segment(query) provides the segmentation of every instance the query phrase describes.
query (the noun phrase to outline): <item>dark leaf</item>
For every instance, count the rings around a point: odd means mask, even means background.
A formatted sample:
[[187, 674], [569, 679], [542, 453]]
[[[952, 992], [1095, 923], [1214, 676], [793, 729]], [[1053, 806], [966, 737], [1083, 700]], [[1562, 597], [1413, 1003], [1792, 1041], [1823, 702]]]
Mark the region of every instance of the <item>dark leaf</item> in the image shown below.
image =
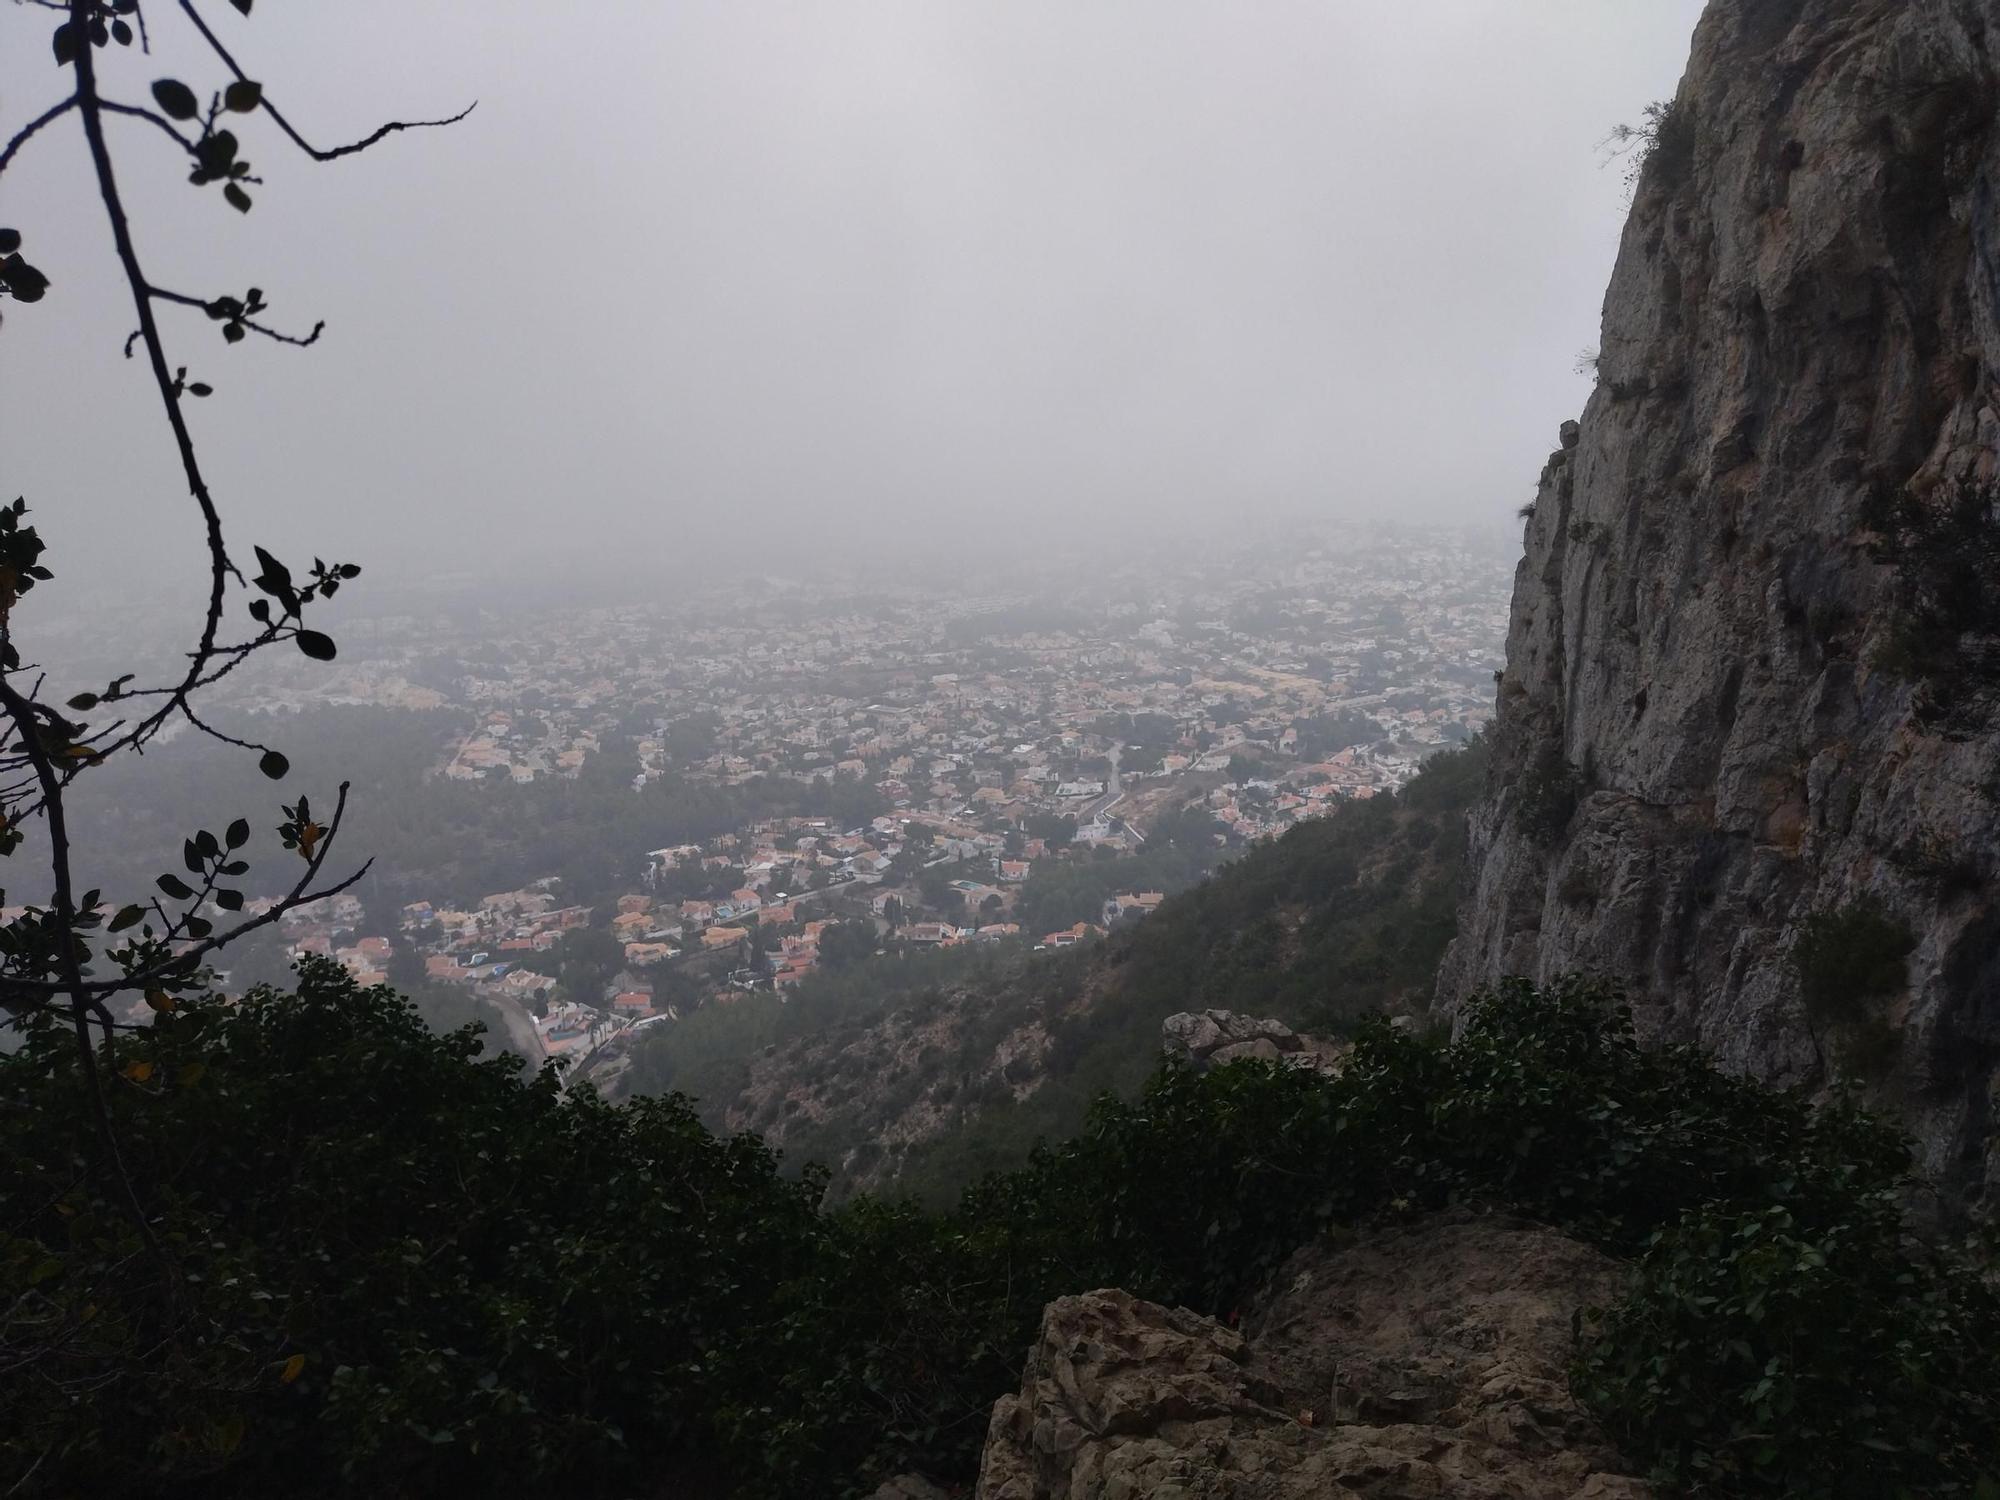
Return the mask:
[[213, 387], [204, 382], [194, 382], [185, 387], [189, 395], [199, 398], [207, 397], [212, 394]]
[[[223, 332], [226, 341], [230, 343], [240, 342], [245, 336], [244, 326], [240, 323], [230, 323], [225, 326]], [[225, 194], [239, 191], [232, 186], [225, 190]]]
[[165, 894], [174, 899], [183, 900], [191, 898], [193, 894], [192, 888], [177, 876], [168, 873], [158, 876], [156, 883]]
[[254, 582], [267, 592], [281, 597], [292, 590], [292, 579], [288, 568], [259, 545], [252, 547], [262, 570]]
[[221, 852], [221, 846], [214, 834], [206, 830], [203, 830], [196, 835], [195, 844], [205, 858], [216, 858]]
[[266, 750], [260, 759], [259, 768], [265, 776], [271, 779], [281, 779], [287, 775], [290, 768], [288, 759], [281, 753], [275, 750]]
[[240, 13], [247, 17], [251, 14], [253, 0], [231, 0], [231, 2]]
[[108, 925], [108, 930], [115, 932], [123, 930], [139, 923], [145, 917], [145, 909], [137, 905], [127, 905], [119, 910], [112, 918]]
[[74, 61], [80, 51], [79, 34], [74, 24], [66, 22], [56, 28], [51, 37], [51, 41], [55, 60], [59, 66], [67, 65]]
[[333, 660], [336, 655], [336, 645], [331, 638], [320, 632], [300, 628], [295, 635], [296, 642], [303, 653], [316, 660], [327, 661]]
[[232, 912], [242, 910], [245, 898], [241, 891], [227, 888], [219, 888], [214, 893], [214, 899], [219, 907]]
[[82, 693], [68, 700], [67, 706], [73, 710], [82, 711], [87, 711], [95, 707], [99, 700], [98, 695], [91, 693]]
[[0, 259], [0, 283], [20, 302], [34, 302], [40, 300], [48, 287], [48, 280], [42, 272], [28, 263], [16, 252]]
[[122, 46], [129, 46], [134, 38], [130, 25], [121, 19], [112, 21], [111, 30], [111, 36]]
[[254, 111], [261, 103], [261, 84], [246, 80], [230, 83], [224, 94], [225, 107], [230, 111], [244, 113]]
[[161, 79], [152, 86], [152, 93], [161, 110], [171, 118], [184, 121], [193, 120], [199, 115], [199, 105], [195, 94], [186, 84], [174, 79]]
[[[248, 213], [252, 206], [252, 199], [240, 186], [232, 182], [225, 187], [224, 194], [225, 200], [240, 212]], [[230, 325], [231, 329], [235, 330], [237, 337], [242, 337], [239, 325]], [[226, 334], [231, 330], [225, 330]]]
[[0, 228], [0, 256], [10, 255], [18, 251], [23, 241], [19, 231], [11, 228]]
[[184, 841], [184, 865], [191, 874], [200, 875], [204, 867], [201, 851], [193, 839]]
[[208, 920], [193, 914], [188, 914], [184, 921], [184, 926], [188, 935], [197, 938], [204, 938], [211, 934], [214, 926]]
[[231, 851], [241, 847], [249, 840], [250, 826], [247, 819], [240, 817], [231, 822], [225, 832], [225, 844]]
[[251, 601], [248, 607], [249, 613], [260, 622], [268, 622], [270, 617], [269, 600], [259, 599]]

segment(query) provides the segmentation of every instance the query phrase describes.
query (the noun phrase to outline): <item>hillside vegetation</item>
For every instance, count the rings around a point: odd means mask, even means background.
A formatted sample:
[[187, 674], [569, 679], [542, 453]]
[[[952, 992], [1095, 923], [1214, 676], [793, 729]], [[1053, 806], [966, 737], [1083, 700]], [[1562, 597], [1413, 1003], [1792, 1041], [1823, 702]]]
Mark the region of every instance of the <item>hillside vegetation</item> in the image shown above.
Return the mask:
[[[1638, 1261], [1631, 1295], [1582, 1329], [1576, 1388], [1602, 1422], [1663, 1478], [1717, 1495], [1865, 1496], [1990, 1494], [2000, 1374], [2000, 1305], [1969, 1267], [1904, 1238], [1894, 1200], [1908, 1153], [1885, 1126], [1715, 1072], [1689, 1050], [1641, 1051], [1614, 995], [1574, 982], [1541, 993], [1519, 983], [1473, 1006], [1454, 1043], [1367, 1024], [1340, 1078], [1245, 1063], [1201, 1075], [1166, 1067], [1130, 1102], [1100, 1100], [1084, 1133], [974, 1187], [943, 1213], [866, 1198], [823, 1212], [820, 1173], [789, 1181], [761, 1142], [709, 1135], [682, 1101], [567, 1099], [509, 1059], [479, 1060], [475, 1035], [434, 1036], [399, 998], [311, 963], [293, 996], [262, 990], [238, 1006], [192, 1005], [117, 1043], [110, 1109], [125, 1146], [129, 1185], [78, 1168], [79, 1053], [51, 1023], [3, 1060], [0, 1405], [0, 1485], [27, 1496], [842, 1495], [906, 1467], [968, 1479], [993, 1399], [1011, 1387], [1044, 1302], [1099, 1285], [1227, 1316], [1294, 1247], [1336, 1226], [1470, 1202], [1510, 1206]], [[142, 1244], [129, 1205], [143, 1213], [160, 1247]]]

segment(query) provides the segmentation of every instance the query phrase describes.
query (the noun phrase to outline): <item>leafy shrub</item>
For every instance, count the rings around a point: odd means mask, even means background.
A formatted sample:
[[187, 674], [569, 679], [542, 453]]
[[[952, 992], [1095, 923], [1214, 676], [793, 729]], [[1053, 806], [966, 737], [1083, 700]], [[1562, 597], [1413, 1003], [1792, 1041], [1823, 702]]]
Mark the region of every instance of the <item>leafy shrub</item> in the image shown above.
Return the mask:
[[1645, 179], [1649, 166], [1652, 170], [1652, 181], [1669, 190], [1685, 181], [1694, 161], [1695, 133], [1692, 115], [1678, 99], [1665, 99], [1646, 104], [1640, 124], [1614, 126], [1606, 143], [1614, 156], [1622, 156], [1626, 162], [1625, 185], [1635, 190]]
[[1955, 734], [1976, 730], [2000, 698], [2000, 548], [2000, 486], [1962, 482], [1922, 499], [1906, 490], [1872, 498], [1862, 517], [1875, 536], [1871, 551], [1877, 560], [1895, 568], [1893, 627], [1875, 657], [1875, 666], [1919, 683], [1914, 707], [1920, 723]]
[[1864, 1179], [1833, 1213], [1813, 1214], [1782, 1203], [1755, 1209], [1708, 1205], [1658, 1234], [1643, 1259], [1635, 1292], [1600, 1321], [1576, 1369], [1576, 1390], [1628, 1452], [1652, 1461], [1654, 1478], [1678, 1489], [1807, 1497], [1986, 1496], [2000, 1491], [2000, 1357], [2000, 1301], [1967, 1266], [1907, 1240], [1890, 1186]]
[[74, 1043], [43, 1027], [0, 1066], [9, 1100], [0, 1173], [0, 1299], [16, 1311], [3, 1333], [12, 1354], [39, 1329], [68, 1331], [29, 1368], [0, 1377], [2, 1486], [30, 1473], [53, 1493], [104, 1495], [522, 1492], [564, 1484], [590, 1493], [626, 1473], [637, 1454], [677, 1451], [701, 1434], [725, 1331], [754, 1325], [770, 1288], [794, 1277], [813, 1246], [815, 1185], [781, 1181], [774, 1156], [753, 1138], [713, 1139], [678, 1098], [617, 1108], [557, 1091], [552, 1073], [525, 1082], [513, 1057], [479, 1061], [473, 1032], [436, 1037], [397, 996], [356, 987], [337, 967], [306, 964], [295, 996], [257, 991], [240, 1004], [165, 1013], [143, 1037], [122, 1043], [108, 1098], [133, 1184], [167, 1249], [160, 1261], [143, 1252], [114, 1185], [75, 1159], [84, 1098]]
[[1584, 778], [1553, 748], [1545, 748], [1514, 784], [1514, 812], [1517, 824], [1536, 845], [1546, 848], [1555, 844], [1566, 831], [1582, 798]]
[[1800, 979], [1802, 998], [1815, 1020], [1834, 1023], [1856, 1023], [1867, 1018], [1869, 1001], [1896, 995], [1908, 981], [1906, 959], [1916, 942], [1909, 930], [1872, 904], [1856, 904], [1806, 918], [1792, 947], [1792, 961]]
[[1585, 908], [1594, 906], [1600, 898], [1604, 877], [1596, 868], [1587, 864], [1575, 864], [1565, 871], [1558, 884], [1557, 892], [1559, 900], [1567, 906]]
[[[1970, 1473], [2000, 1379], [1993, 1313], [1974, 1280], [1899, 1246], [1889, 1196], [1908, 1160], [1899, 1140], [1864, 1117], [1716, 1073], [1689, 1050], [1641, 1051], [1613, 991], [1586, 981], [1508, 985], [1472, 1004], [1456, 1042], [1366, 1024], [1340, 1078], [1246, 1062], [1203, 1075], [1167, 1066], [1132, 1101], [1100, 1100], [1084, 1133], [972, 1188], [946, 1213], [866, 1199], [816, 1212], [823, 1176], [788, 1182], [759, 1142], [708, 1136], [678, 1098], [613, 1107], [477, 1056], [472, 1034], [434, 1038], [399, 999], [308, 964], [297, 993], [178, 1012], [115, 1047], [112, 1104], [135, 1192], [169, 1249], [163, 1265], [140, 1251], [106, 1175], [82, 1169], [75, 1049], [39, 1032], [0, 1066], [10, 1109], [0, 1115], [0, 1339], [0, 1481], [24, 1494], [181, 1495], [848, 1493], [906, 1466], [963, 1477], [1048, 1298], [1106, 1283], [1220, 1314], [1239, 1306], [1289, 1251], [1328, 1224], [1478, 1200], [1510, 1205], [1644, 1260], [1642, 1284], [1586, 1353], [1581, 1388], [1611, 1425], [1666, 1472], [1766, 1485], [1827, 1473], [1894, 1473], [1935, 1494]], [[1810, 1443], [1748, 1441], [1766, 1400], [1876, 1403], [1868, 1420], [1813, 1417]], [[1783, 1253], [1719, 1261], [1717, 1237], [1753, 1223]], [[1839, 1328], [1808, 1326], [1833, 1293], [1795, 1240], [1824, 1259], [1850, 1305]], [[1729, 1268], [1767, 1278], [1733, 1301], [1704, 1286]], [[1884, 1392], [1922, 1376], [1921, 1411]], [[1760, 1392], [1770, 1348], [1791, 1359]], [[1885, 1471], [1879, 1442], [1904, 1442]]]
[[1933, 896], [1942, 897], [1981, 890], [1984, 882], [1984, 868], [1971, 848], [1938, 828], [1922, 829], [1889, 853], [1890, 861]]

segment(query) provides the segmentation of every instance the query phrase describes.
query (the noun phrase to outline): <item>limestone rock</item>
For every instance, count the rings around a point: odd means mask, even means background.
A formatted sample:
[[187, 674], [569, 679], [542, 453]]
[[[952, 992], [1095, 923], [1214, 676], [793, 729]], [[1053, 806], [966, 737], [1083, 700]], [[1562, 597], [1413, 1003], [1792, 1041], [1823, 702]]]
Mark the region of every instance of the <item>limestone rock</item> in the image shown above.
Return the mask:
[[983, 1500], [1286, 1500], [1308, 1497], [1432, 1500], [1471, 1495], [1507, 1500], [1645, 1500], [1653, 1491], [1625, 1474], [1568, 1392], [1565, 1373], [1573, 1308], [1615, 1296], [1621, 1273], [1614, 1262], [1550, 1230], [1513, 1219], [1456, 1214], [1362, 1237], [1346, 1248], [1310, 1247], [1292, 1258], [1240, 1333], [1211, 1319], [1104, 1290], [1050, 1303], [1018, 1394], [1001, 1399], [992, 1417], [976, 1496]]
[[1328, 1072], [1334, 1071], [1347, 1049], [1344, 1044], [1297, 1033], [1275, 1020], [1250, 1018], [1224, 1009], [1174, 1014], [1163, 1023], [1164, 1050], [1200, 1070], [1247, 1058], [1281, 1062]]
[[[1438, 980], [1443, 1010], [1500, 976], [1594, 970], [1628, 982], [1643, 1036], [1698, 1043], [1726, 1064], [1776, 1082], [1820, 1083], [1837, 1067], [1860, 1072], [1915, 1132], [1921, 1168], [1961, 1203], [2000, 1189], [1992, 1129], [2000, 1064], [2000, 705], [1975, 695], [1949, 729], [1920, 711], [1922, 689], [1884, 652], [1902, 613], [1896, 571], [1871, 553], [1870, 502], [1990, 483], [2000, 466], [2000, 225], [1990, 201], [2000, 174], [2000, 10], [1994, 0], [1713, 0], [1695, 33], [1691, 65], [1637, 189], [1603, 312], [1598, 388], [1542, 476], [1517, 574], [1487, 795], [1474, 816], [1458, 940]], [[1790, 951], [1803, 921], [1869, 902], [1916, 938], [1903, 991], [1875, 999], [1863, 1031], [1806, 1010]]]

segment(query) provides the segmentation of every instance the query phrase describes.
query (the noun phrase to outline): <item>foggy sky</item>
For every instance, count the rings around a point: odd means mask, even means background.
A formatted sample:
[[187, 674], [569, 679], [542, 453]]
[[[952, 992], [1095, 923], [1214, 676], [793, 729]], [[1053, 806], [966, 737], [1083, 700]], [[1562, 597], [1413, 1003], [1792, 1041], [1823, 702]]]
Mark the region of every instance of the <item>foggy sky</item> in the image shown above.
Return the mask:
[[[280, 325], [330, 324], [315, 350], [224, 344], [199, 313], [163, 309], [170, 359], [217, 388], [191, 415], [233, 536], [359, 559], [407, 578], [469, 566], [731, 566], [933, 546], [966, 558], [997, 539], [1068, 549], [1114, 540], [1120, 529], [1291, 515], [1465, 519], [1509, 516], [1588, 385], [1571, 367], [1595, 336], [1626, 192], [1598, 143], [1678, 83], [1698, 0], [873, 0], [543, 3], [508, 0], [270, 0], [247, 22], [219, 0], [203, 0], [212, 24], [304, 132], [332, 145], [387, 119], [479, 107], [467, 121], [320, 167], [296, 155], [261, 117], [238, 131], [264, 183], [247, 218], [187, 183], [177, 152], [138, 121], [112, 124], [141, 255], [159, 283], [203, 296], [261, 286]], [[198, 538], [142, 361], [119, 358], [132, 321], [73, 120], [40, 138], [0, 182], [0, 215], [55, 284], [41, 305], [7, 309], [0, 333], [0, 489], [38, 507], [61, 573], [86, 554], [117, 578], [196, 559]], [[45, 11], [0, 9], [0, 124], [7, 132], [59, 95]], [[152, 4], [155, 56], [108, 54], [109, 87], [133, 101], [169, 73], [204, 91], [225, 81], [167, 5]]]

